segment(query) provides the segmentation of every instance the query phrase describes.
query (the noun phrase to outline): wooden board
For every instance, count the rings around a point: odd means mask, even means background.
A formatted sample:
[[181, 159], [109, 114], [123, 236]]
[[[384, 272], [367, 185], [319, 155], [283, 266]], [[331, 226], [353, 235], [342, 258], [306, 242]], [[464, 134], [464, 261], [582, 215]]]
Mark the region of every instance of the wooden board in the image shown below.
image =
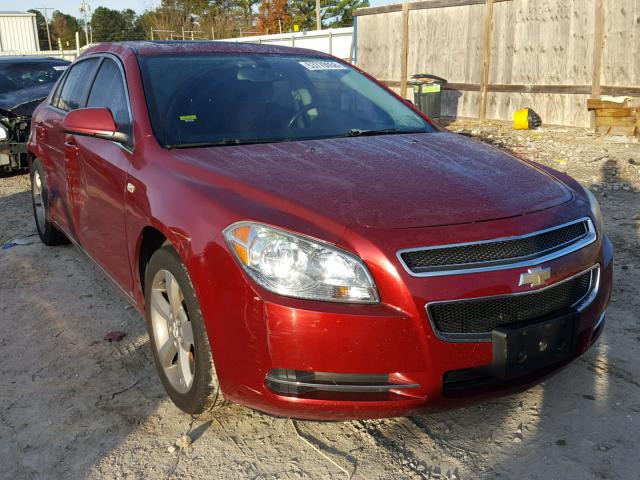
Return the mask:
[[358, 66], [376, 78], [399, 80], [401, 73], [402, 14], [403, 12], [395, 12], [383, 15], [369, 15], [358, 18], [357, 48]]
[[619, 108], [623, 108], [627, 106], [628, 102], [621, 103], [601, 100], [597, 99], [589, 99], [587, 102], [587, 109], [609, 109], [613, 108], [617, 109]]
[[518, 92], [519, 88], [513, 93], [496, 93], [491, 95], [487, 107], [487, 118], [510, 120], [518, 108], [531, 107], [540, 115], [544, 123], [589, 126], [589, 114], [585, 108], [586, 94], [591, 93], [591, 68], [594, 0], [516, 0], [512, 2], [499, 3], [494, 6], [493, 44], [489, 91], [493, 91], [491, 85], [531, 85], [532, 94]]
[[635, 127], [636, 121], [636, 116], [629, 116], [627, 117], [596, 117], [595, 121], [597, 126], [614, 126], [631, 127]]
[[[494, 8], [487, 101], [487, 119], [511, 120], [514, 110], [526, 107], [534, 108], [546, 124], [589, 126], [591, 115], [586, 106], [593, 92], [595, 59], [601, 58], [600, 95], [640, 96], [640, 0], [495, 0]], [[431, 73], [448, 79], [451, 84], [443, 94], [443, 113], [477, 117], [479, 92], [482, 81], [482, 40], [485, 0], [426, 0], [408, 3], [409, 14], [407, 76], [417, 73]], [[399, 85], [401, 77], [402, 3], [367, 10], [367, 15], [358, 16], [358, 64], [377, 78]], [[595, 38], [603, 30], [601, 46], [602, 54], [597, 53]], [[604, 22], [596, 24], [596, 14], [603, 10]], [[406, 95], [413, 97], [410, 88]], [[603, 9], [595, 9], [602, 3]]]
[[596, 117], [629, 117], [634, 116], [634, 109], [628, 108], [598, 108], [594, 110]]
[[604, 44], [602, 79], [602, 85], [640, 85], [640, 59], [639, 55], [640, 49], [640, 0], [605, 0], [605, 30], [606, 36]]

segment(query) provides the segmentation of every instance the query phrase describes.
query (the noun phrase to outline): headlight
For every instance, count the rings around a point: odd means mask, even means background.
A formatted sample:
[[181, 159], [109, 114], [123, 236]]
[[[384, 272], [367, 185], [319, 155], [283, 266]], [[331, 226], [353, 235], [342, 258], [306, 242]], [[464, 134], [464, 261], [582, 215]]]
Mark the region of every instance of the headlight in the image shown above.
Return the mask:
[[593, 194], [588, 188], [584, 188], [584, 189], [589, 200], [590, 212], [595, 224], [596, 231], [599, 234], [603, 232], [603, 223], [601, 211], [598, 202]]
[[0, 124], [0, 141], [6, 141], [9, 137], [9, 133], [8, 129], [4, 125]]
[[305, 299], [351, 303], [377, 303], [379, 299], [376, 286], [366, 267], [361, 260], [352, 254], [336, 247], [313, 239], [256, 223], [242, 222], [231, 225], [224, 232], [225, 238], [232, 252], [250, 277], [267, 290], [282, 295]]

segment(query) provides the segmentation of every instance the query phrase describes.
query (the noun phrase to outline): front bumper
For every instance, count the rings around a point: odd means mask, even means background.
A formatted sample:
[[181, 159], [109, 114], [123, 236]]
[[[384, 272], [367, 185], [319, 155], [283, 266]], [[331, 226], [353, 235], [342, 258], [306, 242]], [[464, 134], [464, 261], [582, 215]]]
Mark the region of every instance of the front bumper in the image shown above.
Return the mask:
[[[398, 309], [398, 303], [371, 305], [344, 305], [284, 298], [256, 288], [239, 270], [228, 255], [222, 268], [229, 273], [224, 282], [211, 281], [207, 271], [195, 283], [205, 282], [208, 293], [200, 292], [201, 301], [222, 390], [227, 399], [276, 415], [313, 419], [347, 419], [404, 416], [417, 411], [445, 409], [525, 389], [557, 370], [586, 351], [598, 339], [604, 324], [604, 313], [610, 297], [613, 265], [613, 248], [606, 235], [602, 240], [580, 251], [546, 263], [555, 273], [549, 283], [555, 283], [599, 263], [600, 275], [597, 294], [577, 315], [575, 350], [572, 358], [524, 377], [508, 381], [493, 380], [478, 372], [492, 363], [492, 343], [488, 341], [454, 342], [439, 338], [430, 324], [425, 307], [428, 301], [513, 293], [514, 270], [506, 270], [432, 279], [412, 278], [400, 271], [393, 270], [411, 294], [404, 303], [408, 308]], [[411, 385], [411, 388], [385, 388], [367, 391], [313, 388], [300, 395], [292, 395], [277, 389], [269, 379], [275, 369], [339, 374], [348, 380], [349, 375], [387, 375], [387, 384]], [[394, 298], [407, 297], [406, 292], [393, 292]], [[222, 252], [209, 252], [219, 259]], [[202, 301], [215, 290], [216, 296]], [[492, 285], [490, 291], [483, 285]], [[214, 321], [224, 317], [224, 322]]]

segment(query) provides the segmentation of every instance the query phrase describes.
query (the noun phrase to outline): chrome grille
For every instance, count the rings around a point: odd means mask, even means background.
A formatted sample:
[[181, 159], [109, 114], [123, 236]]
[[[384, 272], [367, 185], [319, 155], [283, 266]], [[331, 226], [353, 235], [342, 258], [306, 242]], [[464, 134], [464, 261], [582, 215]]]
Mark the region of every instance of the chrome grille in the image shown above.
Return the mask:
[[596, 234], [590, 219], [584, 218], [570, 223], [522, 236], [470, 243], [401, 250], [398, 255], [405, 268], [411, 273], [419, 276], [440, 275], [456, 273], [466, 273], [470, 270], [482, 270], [512, 267], [516, 264], [532, 260], [536, 263], [550, 259], [541, 257], [557, 257], [583, 247], [594, 240]]

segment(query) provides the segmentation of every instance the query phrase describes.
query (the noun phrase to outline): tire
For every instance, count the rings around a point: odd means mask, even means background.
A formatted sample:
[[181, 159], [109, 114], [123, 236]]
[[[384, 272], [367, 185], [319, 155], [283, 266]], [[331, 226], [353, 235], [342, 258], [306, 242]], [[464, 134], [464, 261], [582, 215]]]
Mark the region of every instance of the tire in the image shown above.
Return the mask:
[[46, 174], [41, 162], [36, 158], [31, 164], [30, 173], [31, 183], [32, 203], [35, 221], [38, 234], [42, 242], [48, 246], [53, 246], [68, 243], [68, 240], [64, 234], [54, 226], [50, 219], [49, 212], [49, 193]]
[[176, 251], [170, 246], [164, 246], [153, 254], [145, 271], [145, 318], [155, 364], [162, 383], [168, 395], [178, 408], [189, 414], [197, 414], [211, 408], [217, 403], [222, 401], [210, 347], [200, 307], [187, 271]]

